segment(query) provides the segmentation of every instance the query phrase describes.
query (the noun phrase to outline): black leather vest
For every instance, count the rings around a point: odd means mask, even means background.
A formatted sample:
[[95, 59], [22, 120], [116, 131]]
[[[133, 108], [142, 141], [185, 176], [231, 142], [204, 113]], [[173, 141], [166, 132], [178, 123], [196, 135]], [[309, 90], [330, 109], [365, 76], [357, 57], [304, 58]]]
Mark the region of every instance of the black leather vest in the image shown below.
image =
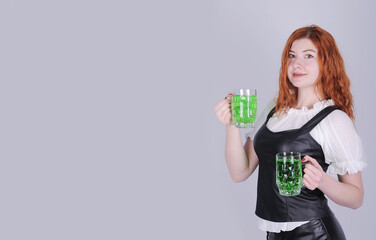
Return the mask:
[[[317, 114], [309, 121], [299, 129], [277, 132], [271, 132], [266, 126], [267, 122], [274, 113], [275, 109], [272, 109], [268, 116], [266, 121], [257, 133], [254, 139], [254, 147], [259, 159], [259, 167], [257, 193], [256, 215], [263, 219], [276, 222], [308, 221], [309, 220], [322, 218], [331, 214], [331, 210], [328, 206], [326, 196], [318, 189], [312, 191], [305, 187], [303, 187], [300, 194], [296, 196], [288, 197], [280, 195], [276, 182], [276, 160], [275, 155], [279, 152], [300, 152], [302, 157], [308, 155], [316, 159], [326, 173], [328, 166], [325, 162], [325, 158], [322, 148], [310, 135], [310, 131], [323, 119], [334, 110], [339, 108], [332, 106], [328, 106]], [[305, 163], [302, 164], [304, 169]]]

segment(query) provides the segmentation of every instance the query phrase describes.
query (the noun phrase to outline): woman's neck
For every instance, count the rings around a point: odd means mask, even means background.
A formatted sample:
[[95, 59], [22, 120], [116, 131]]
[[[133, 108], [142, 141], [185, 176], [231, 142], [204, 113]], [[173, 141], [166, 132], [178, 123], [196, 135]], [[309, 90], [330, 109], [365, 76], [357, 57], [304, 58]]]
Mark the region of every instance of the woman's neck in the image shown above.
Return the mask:
[[324, 98], [320, 96], [317, 92], [313, 91], [299, 89], [297, 101], [294, 107], [294, 108], [299, 109], [306, 107], [309, 109], [313, 108], [314, 104], [320, 101], [324, 100]]

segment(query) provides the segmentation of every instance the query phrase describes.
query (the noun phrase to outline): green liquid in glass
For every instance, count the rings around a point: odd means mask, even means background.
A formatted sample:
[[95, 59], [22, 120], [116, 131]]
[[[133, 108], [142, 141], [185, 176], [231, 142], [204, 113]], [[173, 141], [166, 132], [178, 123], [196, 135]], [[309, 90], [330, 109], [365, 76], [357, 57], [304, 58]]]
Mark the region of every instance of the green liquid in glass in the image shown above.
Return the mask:
[[292, 159], [288, 157], [285, 157], [285, 160], [282, 158], [277, 159], [276, 164], [277, 162], [276, 171], [276, 179], [277, 185], [279, 189], [280, 194], [286, 196], [294, 196], [299, 194], [302, 186], [303, 185], [302, 180], [302, 165], [300, 159]]
[[239, 95], [233, 95], [232, 98], [232, 102], [231, 106], [232, 112], [232, 120], [236, 127], [242, 128], [253, 127], [256, 119], [257, 107], [257, 97], [255, 96]]

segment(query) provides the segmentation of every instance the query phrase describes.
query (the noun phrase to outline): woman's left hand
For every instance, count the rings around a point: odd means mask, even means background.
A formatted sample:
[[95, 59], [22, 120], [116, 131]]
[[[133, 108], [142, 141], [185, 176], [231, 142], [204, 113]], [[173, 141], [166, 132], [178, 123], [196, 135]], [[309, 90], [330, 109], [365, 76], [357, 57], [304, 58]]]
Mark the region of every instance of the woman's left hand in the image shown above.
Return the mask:
[[307, 155], [302, 159], [302, 162], [306, 162], [308, 161], [310, 162], [305, 165], [303, 179], [303, 183], [308, 189], [313, 190], [319, 187], [322, 183], [323, 177], [325, 173], [324, 172], [322, 168], [317, 161], [317, 160]]

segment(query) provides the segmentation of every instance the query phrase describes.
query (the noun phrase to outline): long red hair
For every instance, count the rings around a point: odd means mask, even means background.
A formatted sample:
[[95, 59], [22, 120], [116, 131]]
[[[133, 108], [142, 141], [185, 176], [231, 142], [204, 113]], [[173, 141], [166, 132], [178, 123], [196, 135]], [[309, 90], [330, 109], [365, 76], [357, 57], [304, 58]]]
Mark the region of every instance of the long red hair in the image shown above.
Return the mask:
[[350, 81], [345, 71], [344, 62], [334, 39], [331, 34], [316, 25], [306, 27], [300, 28], [293, 32], [287, 41], [282, 54], [281, 62], [281, 66], [279, 78], [279, 92], [276, 104], [276, 112], [278, 115], [283, 111], [294, 106], [296, 104], [298, 93], [298, 89], [292, 85], [288, 78], [287, 70], [289, 58], [289, 52], [294, 41], [300, 39], [310, 39], [318, 50], [318, 59], [320, 71], [316, 84], [316, 89], [324, 99], [332, 99], [337, 106], [343, 111], [354, 121], [353, 106], [353, 98], [350, 89]]

